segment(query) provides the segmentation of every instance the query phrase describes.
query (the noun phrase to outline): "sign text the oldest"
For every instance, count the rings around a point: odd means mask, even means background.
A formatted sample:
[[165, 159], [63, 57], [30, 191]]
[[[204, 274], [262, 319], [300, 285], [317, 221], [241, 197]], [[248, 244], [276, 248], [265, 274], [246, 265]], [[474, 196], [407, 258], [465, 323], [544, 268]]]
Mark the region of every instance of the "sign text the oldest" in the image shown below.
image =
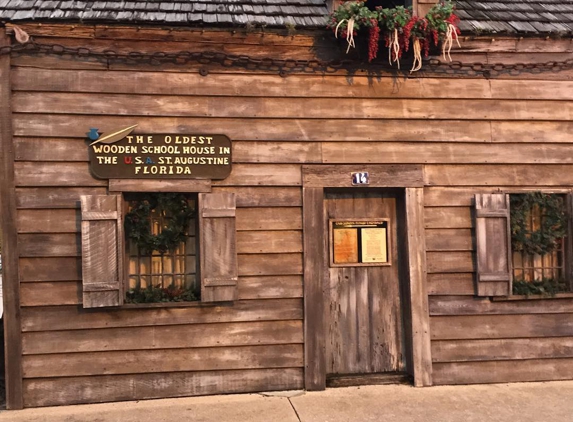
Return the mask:
[[189, 135], [167, 134], [154, 134], [152, 135], [129, 135], [115, 143], [109, 144], [94, 142], [90, 147], [90, 163], [93, 174], [100, 178], [198, 178], [225, 179], [231, 171], [231, 141], [225, 135]]

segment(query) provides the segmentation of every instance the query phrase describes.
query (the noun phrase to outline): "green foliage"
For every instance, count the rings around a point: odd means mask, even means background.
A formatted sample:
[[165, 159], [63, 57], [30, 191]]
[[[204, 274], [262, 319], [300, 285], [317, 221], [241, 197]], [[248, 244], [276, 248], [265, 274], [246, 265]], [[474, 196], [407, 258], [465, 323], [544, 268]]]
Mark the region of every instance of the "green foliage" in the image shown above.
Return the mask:
[[336, 31], [337, 29], [343, 32], [343, 36], [343, 37], [347, 36], [344, 33], [347, 29], [349, 20], [354, 19], [354, 24], [353, 29], [357, 30], [362, 27], [368, 27], [372, 26], [372, 21], [377, 21], [377, 13], [369, 9], [365, 5], [365, 0], [360, 1], [348, 1], [344, 2], [330, 14], [327, 27]]
[[126, 303], [157, 303], [174, 302], [197, 301], [198, 299], [193, 290], [188, 288], [178, 288], [171, 286], [164, 288], [159, 285], [157, 286], [149, 286], [145, 288], [140, 288], [129, 289], [126, 295]]
[[412, 7], [406, 8], [402, 6], [398, 6], [395, 8], [378, 9], [378, 18], [382, 31], [389, 32], [395, 29], [399, 29], [404, 28], [407, 24], [412, 18]]
[[439, 33], [446, 33], [448, 24], [453, 14], [455, 9], [453, 3], [449, 1], [445, 2], [440, 2], [434, 5], [428, 12], [425, 17], [428, 22], [428, 29], [435, 30]]
[[562, 280], [543, 278], [544, 279], [533, 281], [522, 281], [524, 280], [513, 281], [513, 289], [512, 293], [515, 295], [524, 295], [528, 296], [532, 295], [553, 296], [558, 293], [563, 292], [568, 292], [567, 284]]
[[[174, 251], [188, 236], [189, 223], [196, 213], [190, 206], [185, 195], [173, 193], [150, 193], [143, 196], [140, 200], [134, 201], [132, 210], [126, 214], [124, 222], [127, 236], [138, 246], [141, 255], [151, 255], [155, 250], [162, 254], [170, 251]], [[163, 217], [167, 224], [161, 229], [159, 234], [152, 234], [150, 218], [152, 210], [157, 210]]]
[[[457, 39], [460, 32], [458, 26], [459, 19], [454, 13], [455, 8], [451, 1], [441, 2], [432, 7], [425, 17], [413, 16], [411, 7], [398, 6], [393, 8], [385, 8], [377, 7], [375, 11], [370, 10], [365, 0], [344, 1], [330, 15], [326, 26], [333, 30], [338, 37], [339, 30], [343, 38], [346, 37], [350, 47], [355, 47], [353, 37], [362, 28], [372, 28], [378, 26], [384, 35], [386, 46], [390, 48], [392, 57], [391, 62], [398, 62], [403, 51], [409, 51], [410, 42], [415, 43], [417, 47], [422, 46], [427, 57], [432, 37], [436, 46], [442, 40], [445, 53], [449, 53], [452, 41]], [[378, 49], [373, 44], [378, 42], [377, 31], [370, 30], [369, 51], [369, 61], [376, 57]], [[347, 33], [349, 25], [352, 26], [352, 35]]]
[[[521, 251], [527, 254], [533, 254], [544, 255], [553, 251], [559, 246], [559, 240], [566, 235], [567, 227], [566, 207], [562, 196], [555, 194], [545, 194], [540, 192], [510, 195], [511, 222], [510, 220], [512, 248], [515, 251]], [[541, 219], [538, 230], [529, 230], [531, 218], [531, 213], [537, 208], [541, 215]]]

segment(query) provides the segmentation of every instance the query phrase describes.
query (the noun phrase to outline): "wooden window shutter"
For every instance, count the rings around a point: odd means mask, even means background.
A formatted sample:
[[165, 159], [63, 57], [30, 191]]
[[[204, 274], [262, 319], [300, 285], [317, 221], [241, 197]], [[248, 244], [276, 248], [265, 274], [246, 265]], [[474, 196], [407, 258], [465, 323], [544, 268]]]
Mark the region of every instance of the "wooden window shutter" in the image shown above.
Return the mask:
[[92, 308], [118, 306], [123, 303], [122, 286], [123, 271], [122, 260], [123, 247], [122, 202], [120, 195], [96, 195], [92, 196], [81, 196], [81, 207], [82, 221], [81, 225], [82, 237], [82, 268], [83, 290], [83, 308]]
[[512, 266], [509, 194], [475, 194], [476, 230], [477, 262], [477, 296], [507, 296], [511, 293]]
[[205, 302], [226, 301], [236, 300], [238, 295], [237, 285], [238, 277], [238, 270], [236, 240], [236, 226], [235, 221], [236, 209], [234, 193], [208, 193], [199, 195], [199, 220], [200, 258], [201, 300]]

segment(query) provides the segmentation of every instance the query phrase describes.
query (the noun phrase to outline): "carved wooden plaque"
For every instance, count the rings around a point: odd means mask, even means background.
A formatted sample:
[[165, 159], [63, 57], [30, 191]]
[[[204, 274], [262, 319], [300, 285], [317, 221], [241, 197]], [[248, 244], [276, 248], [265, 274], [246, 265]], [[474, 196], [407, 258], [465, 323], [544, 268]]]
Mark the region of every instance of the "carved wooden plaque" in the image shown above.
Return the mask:
[[231, 140], [225, 135], [173, 134], [130, 134], [112, 143], [107, 143], [96, 140], [89, 145], [90, 168], [95, 177], [103, 179], [160, 179], [165, 178], [212, 179], [219, 180], [228, 177], [231, 171], [232, 155]]

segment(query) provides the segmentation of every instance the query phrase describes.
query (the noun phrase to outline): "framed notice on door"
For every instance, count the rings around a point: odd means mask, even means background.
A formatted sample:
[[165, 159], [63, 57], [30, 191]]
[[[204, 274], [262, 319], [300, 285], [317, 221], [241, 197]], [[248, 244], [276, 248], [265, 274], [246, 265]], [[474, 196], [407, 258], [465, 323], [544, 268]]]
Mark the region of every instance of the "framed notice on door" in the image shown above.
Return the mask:
[[357, 266], [387, 266], [391, 265], [390, 248], [390, 219], [333, 219], [329, 220], [329, 233], [330, 267]]

